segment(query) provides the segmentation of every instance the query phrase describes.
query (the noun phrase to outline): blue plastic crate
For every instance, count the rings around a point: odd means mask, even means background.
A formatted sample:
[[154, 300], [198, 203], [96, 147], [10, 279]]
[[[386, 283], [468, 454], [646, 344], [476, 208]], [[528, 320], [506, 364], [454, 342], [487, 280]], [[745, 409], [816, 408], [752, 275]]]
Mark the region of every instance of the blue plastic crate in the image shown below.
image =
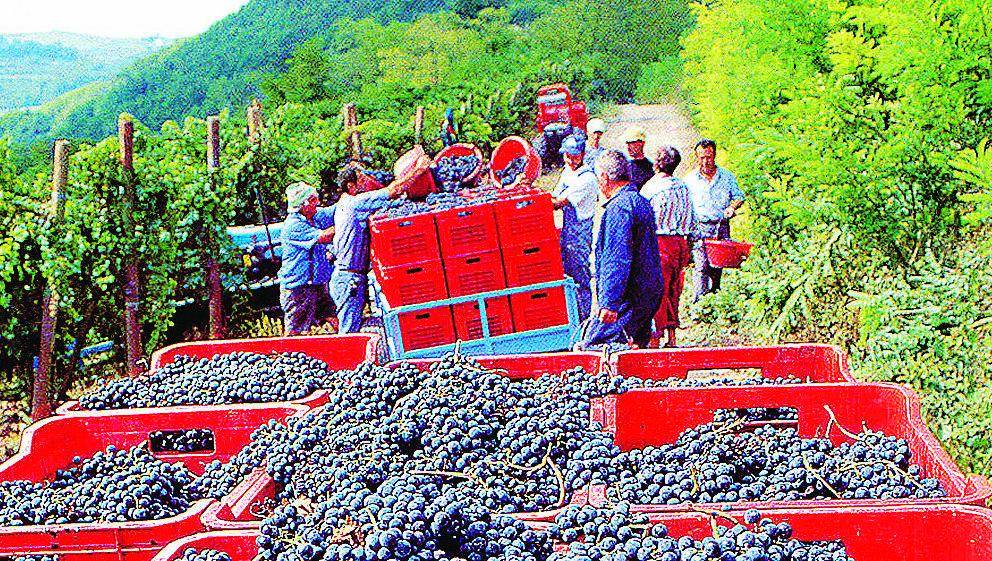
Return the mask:
[[[460, 353], [468, 355], [525, 354], [566, 350], [571, 348], [578, 339], [580, 330], [575, 283], [568, 277], [561, 280], [503, 289], [467, 296], [455, 297], [437, 301], [391, 308], [375, 282], [371, 283], [373, 294], [382, 317], [388, 353], [391, 360], [440, 357], [458, 348]], [[506, 297], [514, 294], [561, 287], [565, 290], [568, 323], [560, 326], [496, 336], [492, 336], [489, 331], [488, 318], [483, 302], [490, 298]], [[463, 341], [448, 345], [410, 350], [405, 349], [399, 326], [399, 314], [464, 303], [478, 301], [483, 337], [475, 340]]]

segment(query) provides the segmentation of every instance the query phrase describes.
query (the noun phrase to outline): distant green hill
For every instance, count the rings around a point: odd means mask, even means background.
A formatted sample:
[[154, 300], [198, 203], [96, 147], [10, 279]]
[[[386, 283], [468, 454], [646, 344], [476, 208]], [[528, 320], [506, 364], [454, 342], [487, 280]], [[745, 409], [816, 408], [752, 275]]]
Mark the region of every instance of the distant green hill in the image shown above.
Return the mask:
[[107, 38], [68, 33], [34, 33], [22, 34], [0, 35], [0, 113], [16, 109], [38, 106], [50, 101], [62, 94], [93, 82], [110, 79], [127, 65], [168, 45], [172, 40], [157, 38], [129, 39]]
[[10, 134], [20, 143], [60, 136], [97, 138], [113, 133], [118, 113], [127, 112], [154, 128], [165, 121], [189, 115], [205, 115], [215, 113], [224, 108], [242, 106], [257, 94], [261, 74], [278, 69], [296, 45], [327, 28], [340, 18], [374, 18], [380, 21], [411, 20], [422, 14], [449, 7], [445, 0], [251, 0], [237, 12], [217, 22], [201, 35], [179, 41], [169, 47], [131, 65], [112, 79], [101, 95], [76, 96], [71, 101], [81, 103], [57, 117], [44, 111], [9, 114], [0, 117], [0, 134]]

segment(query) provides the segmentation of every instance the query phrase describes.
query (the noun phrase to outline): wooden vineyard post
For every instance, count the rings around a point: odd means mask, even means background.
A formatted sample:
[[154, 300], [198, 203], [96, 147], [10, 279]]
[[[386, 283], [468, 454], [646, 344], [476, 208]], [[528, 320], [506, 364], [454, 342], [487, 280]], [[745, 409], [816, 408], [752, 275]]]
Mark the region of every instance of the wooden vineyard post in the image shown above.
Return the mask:
[[[31, 413], [32, 421], [37, 421], [51, 415], [51, 403], [50, 384], [52, 359], [58, 312], [58, 295], [52, 287], [46, 286], [42, 298], [42, 314], [40, 330], [41, 341], [37, 369], [33, 380]], [[60, 139], [54, 143], [53, 171], [50, 225], [54, 227], [62, 220], [68, 171], [69, 145], [68, 140]]]
[[253, 99], [247, 110], [248, 135], [251, 142], [254, 143], [260, 142], [261, 138], [260, 136], [264, 127], [263, 120], [263, 116], [261, 104], [258, 99]]
[[423, 127], [425, 115], [425, 111], [423, 106], [417, 106], [416, 111], [414, 124], [415, 144], [422, 145], [423, 143]]
[[[209, 316], [209, 338], [214, 339], [225, 338], [226, 332], [223, 304], [223, 290], [219, 266], [212, 253], [215, 249], [215, 243], [207, 243], [203, 256], [203, 265], [207, 283]], [[207, 163], [209, 180], [212, 188], [217, 179], [216, 175], [220, 165], [220, 125], [218, 116], [209, 116], [207, 120]]]
[[346, 103], [343, 110], [344, 116], [344, 125], [346, 130], [351, 130], [350, 139], [352, 155], [356, 160], [360, 158], [362, 154], [362, 145], [359, 131], [357, 129], [358, 124], [356, 107], [354, 103]]
[[[140, 268], [137, 256], [131, 254], [125, 265], [125, 310], [124, 314], [125, 326], [127, 371], [132, 375], [141, 372], [142, 346], [142, 331], [140, 317], [141, 288], [140, 283]], [[135, 231], [134, 211], [137, 197], [133, 163], [134, 135], [134, 122], [127, 114], [121, 114], [118, 123], [118, 136], [120, 147], [120, 163], [125, 175], [124, 185], [126, 209], [125, 214], [125, 223], [130, 233]]]

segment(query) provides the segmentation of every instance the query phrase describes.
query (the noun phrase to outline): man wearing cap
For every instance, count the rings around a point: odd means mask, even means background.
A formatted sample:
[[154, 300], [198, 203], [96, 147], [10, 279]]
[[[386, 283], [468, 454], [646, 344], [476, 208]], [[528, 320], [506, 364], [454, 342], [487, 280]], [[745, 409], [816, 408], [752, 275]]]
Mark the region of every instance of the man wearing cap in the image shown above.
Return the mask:
[[290, 185], [286, 190], [288, 213], [281, 232], [282, 262], [278, 276], [280, 284], [280, 301], [285, 317], [285, 335], [296, 335], [303, 333], [335, 317], [335, 309], [328, 290], [328, 281], [332, 275], [326, 247], [332, 242], [335, 231], [333, 223], [334, 207], [320, 207], [316, 189], [308, 184], [300, 182]]
[[553, 193], [554, 207], [563, 211], [563, 224], [561, 233], [560, 244], [565, 274], [572, 278], [577, 286], [577, 296], [580, 322], [589, 317], [591, 306], [591, 274], [589, 262], [592, 248], [593, 222], [598, 197], [596, 176], [590, 167], [584, 164], [584, 141], [574, 136], [569, 136], [563, 142], [561, 152], [565, 160], [566, 166]]
[[612, 343], [631, 343], [643, 348], [650, 344], [652, 319], [661, 302], [663, 283], [654, 215], [650, 203], [643, 197], [629, 180], [629, 168], [624, 154], [617, 150], [606, 150], [596, 162], [596, 172], [599, 188], [605, 199], [595, 251], [598, 313], [593, 319], [581, 344], [582, 349]]
[[625, 131], [624, 140], [626, 144], [630, 178], [630, 182], [638, 191], [654, 176], [654, 165], [645, 155], [646, 132], [641, 126], [631, 126]]
[[606, 129], [606, 123], [601, 119], [595, 118], [589, 120], [587, 124], [587, 139], [585, 147], [585, 155], [583, 160], [583, 164], [590, 169], [595, 171], [595, 162], [599, 155], [603, 153], [605, 149], [602, 145], [602, 138]]
[[711, 267], [707, 258], [704, 243], [704, 239], [730, 239], [730, 220], [744, 203], [744, 196], [733, 173], [715, 164], [716, 146], [715, 140], [703, 139], [696, 144], [695, 153], [699, 167], [685, 178], [685, 182], [688, 186], [699, 223], [697, 237], [693, 247], [695, 295], [694, 302], [705, 294], [719, 290], [723, 268]]
[[333, 248], [336, 259], [331, 278], [331, 295], [336, 306], [340, 333], [351, 333], [360, 331], [367, 297], [367, 284], [370, 267], [370, 236], [368, 220], [371, 215], [387, 205], [389, 200], [396, 198], [405, 192], [407, 182], [402, 179], [394, 181], [387, 187], [354, 195], [358, 178], [355, 169], [347, 167], [339, 171], [337, 178], [339, 198], [335, 206]]

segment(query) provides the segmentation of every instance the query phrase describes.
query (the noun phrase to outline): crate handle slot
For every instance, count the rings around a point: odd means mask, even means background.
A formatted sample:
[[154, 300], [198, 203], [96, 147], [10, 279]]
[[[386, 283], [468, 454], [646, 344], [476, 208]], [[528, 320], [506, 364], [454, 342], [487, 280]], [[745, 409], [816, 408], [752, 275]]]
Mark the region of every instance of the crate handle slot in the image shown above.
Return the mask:
[[[149, 450], [154, 454], [212, 453], [216, 451], [216, 438], [213, 430], [204, 428], [192, 428], [190, 429], [162, 430], [150, 431], [147, 436]], [[179, 443], [172, 439], [196, 432], [193, 436], [200, 442], [194, 441], [185, 443], [190, 449], [180, 448]]]
[[463, 210], [457, 213], [458, 217], [463, 217], [470, 216], [474, 214], [474, 211], [470, 210]]
[[541, 293], [531, 295], [531, 299], [534, 299], [532, 300], [547, 298], [548, 294], [543, 292]]
[[431, 316], [430, 312], [425, 312], [415, 315], [416, 320], [417, 319], [427, 319], [431, 317]]
[[397, 222], [397, 227], [405, 227], [413, 225], [413, 220], [405, 220], [398, 223]]
[[407, 269], [407, 273], [410, 274], [416, 273], [423, 272], [424, 269], [421, 267], [415, 267]]
[[540, 247], [533, 247], [531, 248], [527, 248], [522, 252], [526, 255], [537, 253], [540, 251]]
[[481, 261], [481, 257], [473, 257], [466, 260], [467, 265], [468, 264], [472, 264], [477, 263]]
[[533, 202], [536, 202], [532, 199], [528, 199], [528, 200], [518, 202], [516, 205], [517, 210], [518, 209], [522, 209], [535, 203]]

